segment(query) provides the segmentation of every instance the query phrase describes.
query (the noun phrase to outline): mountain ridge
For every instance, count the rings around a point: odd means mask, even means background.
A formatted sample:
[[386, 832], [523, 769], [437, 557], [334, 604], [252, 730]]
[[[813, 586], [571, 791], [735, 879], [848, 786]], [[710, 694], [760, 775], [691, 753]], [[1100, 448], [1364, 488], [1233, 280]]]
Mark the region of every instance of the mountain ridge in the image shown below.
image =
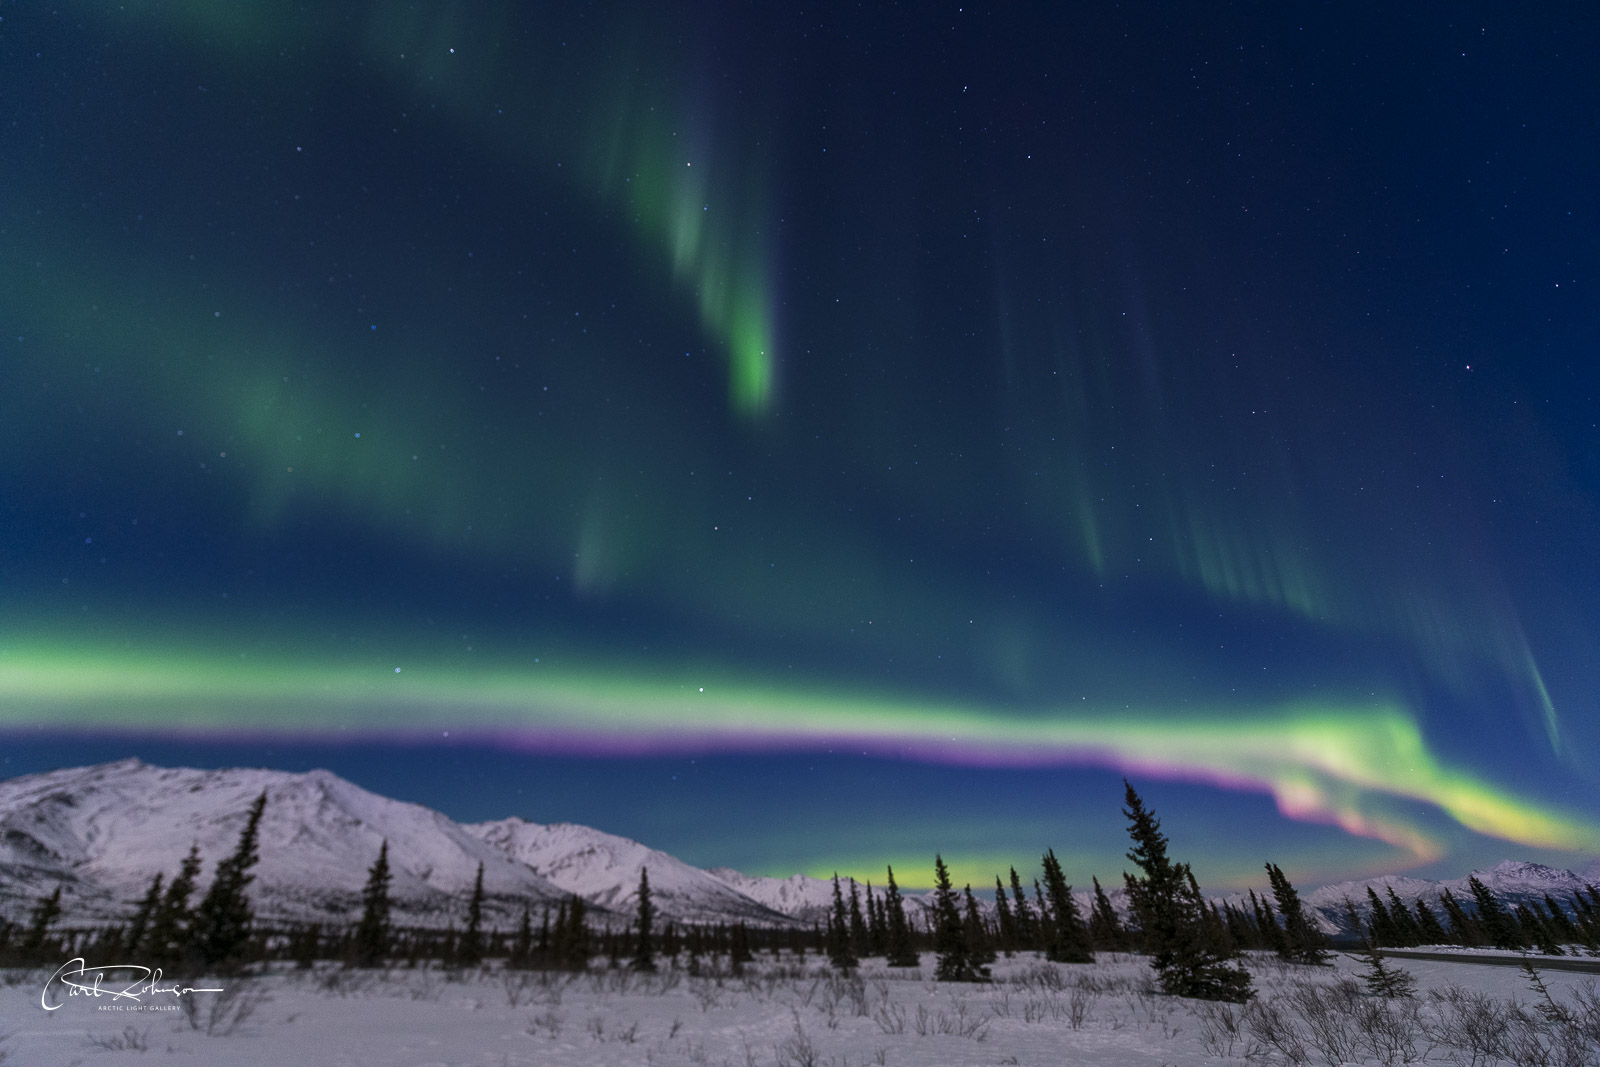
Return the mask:
[[[483, 865], [489, 924], [508, 927], [525, 907], [553, 909], [568, 893], [583, 896], [598, 926], [631, 922], [641, 869], [649, 868], [653, 899], [663, 919], [694, 923], [743, 921], [755, 925], [807, 925], [824, 921], [832, 902], [832, 881], [803, 875], [753, 876], [725, 867], [702, 869], [631, 839], [575, 823], [540, 824], [515, 816], [464, 825], [422, 805], [380, 796], [323, 769], [299, 772], [254, 768], [166, 768], [132, 758], [0, 780], [0, 914], [23, 919], [33, 902], [59, 884], [69, 922], [123, 920], [158, 872], [170, 877], [193, 842], [202, 847], [202, 893], [220, 860], [232, 852], [252, 801], [264, 791], [269, 795], [251, 892], [258, 917], [273, 923], [352, 922], [359, 911], [360, 891], [381, 842], [388, 839], [396, 922], [436, 927], [460, 920], [479, 863]], [[1324, 885], [1302, 896], [1327, 933], [1344, 933], [1346, 895], [1364, 915], [1367, 885], [1386, 897], [1389, 886], [1407, 903], [1449, 890], [1470, 897], [1466, 878], [1439, 880], [1391, 875]], [[1551, 894], [1560, 900], [1579, 886], [1600, 881], [1600, 860], [1580, 873], [1524, 861], [1507, 860], [1474, 874], [1512, 905]], [[912, 916], [928, 908], [930, 892], [902, 892]], [[1118, 911], [1125, 910], [1120, 889], [1107, 891]], [[979, 907], [990, 913], [994, 902], [983, 892]], [[1074, 893], [1087, 915], [1088, 893]]]

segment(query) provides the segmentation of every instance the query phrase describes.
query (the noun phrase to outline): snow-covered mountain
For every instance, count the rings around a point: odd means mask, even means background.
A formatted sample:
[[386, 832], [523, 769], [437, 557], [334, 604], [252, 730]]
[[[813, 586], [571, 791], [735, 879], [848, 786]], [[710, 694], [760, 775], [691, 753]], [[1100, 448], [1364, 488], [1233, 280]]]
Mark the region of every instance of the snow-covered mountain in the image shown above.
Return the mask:
[[1498, 898], [1510, 906], [1535, 902], [1543, 905], [1546, 894], [1570, 913], [1573, 908], [1572, 896], [1575, 890], [1600, 882], [1600, 861], [1590, 865], [1582, 876], [1572, 871], [1524, 861], [1505, 860], [1491, 868], [1475, 871], [1466, 877], [1446, 880], [1430, 880], [1397, 875], [1342, 882], [1321, 887], [1304, 895], [1304, 901], [1320, 920], [1319, 924], [1329, 933], [1350, 934], [1344, 901], [1349, 898], [1364, 921], [1370, 909], [1366, 890], [1370, 886], [1385, 904], [1389, 904], [1388, 891], [1391, 887], [1397, 896], [1410, 907], [1420, 898], [1442, 919], [1441, 895], [1448, 888], [1471, 912], [1473, 898], [1468, 879], [1475, 876]]
[[529, 868], [436, 811], [376, 795], [321, 769], [301, 774], [260, 769], [195, 770], [154, 767], [133, 759], [97, 766], [63, 770], [0, 782], [0, 906], [17, 913], [19, 898], [32, 899], [62, 883], [65, 914], [79, 918], [121, 916], [160, 871], [169, 880], [192, 845], [198, 845], [203, 863], [200, 885], [207, 885], [217, 863], [233, 851], [252, 802], [264, 791], [268, 797], [260, 829], [259, 859], [251, 892], [258, 915], [272, 920], [341, 922], [358, 910], [360, 889], [386, 838], [398, 921], [442, 924], [452, 919], [482, 863], [488, 908], [491, 915], [560, 898], [561, 890]]
[[[387, 839], [396, 922], [423, 925], [461, 924], [477, 866], [483, 865], [489, 923], [507, 927], [526, 905], [538, 911], [572, 893], [586, 898], [595, 922], [621, 924], [632, 920], [641, 868], [649, 868], [653, 900], [663, 918], [690, 922], [821, 923], [832, 907], [832, 879], [751, 876], [726, 868], [703, 870], [632, 840], [574, 824], [539, 825], [516, 817], [464, 826], [431, 809], [373, 794], [325, 770], [297, 773], [258, 769], [201, 770], [157, 767], [133, 759], [0, 781], [0, 914], [20, 920], [38, 898], [60, 885], [69, 922], [124, 918], [158, 872], [170, 878], [193, 843], [202, 853], [202, 892], [219, 862], [233, 851], [253, 800], [267, 794], [251, 894], [258, 916], [274, 922], [353, 922], [368, 869]], [[1466, 878], [1439, 882], [1398, 875], [1326, 886], [1305, 894], [1305, 901], [1328, 933], [1342, 932], [1346, 895], [1364, 916], [1368, 884], [1386, 898], [1389, 886], [1408, 904], [1425, 897], [1432, 906], [1444, 888], [1470, 901]], [[1573, 889], [1600, 882], [1600, 861], [1578, 873], [1510, 860], [1476, 874], [1495, 894], [1513, 905], [1550, 896], [1569, 908]], [[921, 922], [932, 894], [904, 893], [912, 921]], [[993, 910], [992, 892], [980, 891], [976, 898], [986, 914]], [[1081, 886], [1075, 895], [1085, 916], [1092, 902]], [[1123, 912], [1122, 890], [1108, 890], [1113, 906]]]
[[758, 897], [744, 893], [714, 873], [693, 867], [670, 855], [622, 837], [571, 823], [541, 825], [513, 817], [501, 820], [464, 826], [465, 830], [515, 860], [528, 866], [561, 890], [584, 897], [587, 902], [625, 914], [636, 911], [641, 869], [648, 869], [652, 901], [661, 914], [690, 922], [742, 921], [767, 924], [784, 922], [784, 909], [774, 909]]

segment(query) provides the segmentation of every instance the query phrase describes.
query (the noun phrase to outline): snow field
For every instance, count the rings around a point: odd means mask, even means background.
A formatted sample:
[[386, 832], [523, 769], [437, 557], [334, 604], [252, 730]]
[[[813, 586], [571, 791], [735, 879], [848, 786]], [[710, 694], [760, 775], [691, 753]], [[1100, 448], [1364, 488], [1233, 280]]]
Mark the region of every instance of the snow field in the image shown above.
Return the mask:
[[[226, 992], [185, 997], [189, 1009], [112, 1011], [104, 998], [69, 998], [53, 1013], [38, 1006], [44, 972], [6, 972], [0, 994], [0, 1051], [7, 1065], [144, 1064], [163, 1059], [222, 1067], [271, 1064], [514, 1067], [518, 1065], [816, 1067], [1099, 1064], [1108, 1067], [1295, 1064], [1510, 1063], [1572, 1067], [1600, 1063], [1600, 993], [1591, 974], [1540, 972], [1552, 999], [1541, 1000], [1518, 969], [1431, 961], [1390, 961], [1418, 978], [1416, 999], [1387, 1001], [1363, 996], [1351, 980], [1363, 965], [1342, 955], [1328, 968], [1294, 967], [1260, 955], [1249, 960], [1259, 997], [1249, 1006], [1211, 1004], [1160, 996], [1144, 959], [1106, 953], [1093, 965], [1055, 965], [1030, 956], [999, 962], [992, 985], [933, 983], [931, 955], [918, 970], [890, 970], [871, 960], [855, 976], [839, 976], [815, 958], [795, 962], [786, 955], [778, 962], [765, 955], [741, 976], [667, 969], [653, 976], [596, 968], [584, 973], [510, 972], [494, 967], [452, 972], [428, 967], [359, 971], [323, 965], [304, 971], [276, 968], [261, 977], [219, 980]], [[1569, 1024], [1546, 1015], [1565, 1010]]]

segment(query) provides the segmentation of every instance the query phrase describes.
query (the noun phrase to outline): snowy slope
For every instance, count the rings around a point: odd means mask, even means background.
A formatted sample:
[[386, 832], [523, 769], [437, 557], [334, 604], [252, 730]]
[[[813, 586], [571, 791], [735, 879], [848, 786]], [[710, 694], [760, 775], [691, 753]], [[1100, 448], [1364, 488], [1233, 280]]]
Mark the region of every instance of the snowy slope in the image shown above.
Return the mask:
[[481, 862], [492, 915], [557, 898], [559, 890], [533, 871], [435, 811], [370, 793], [324, 770], [296, 773], [246, 769], [210, 771], [159, 768], [128, 759], [117, 763], [52, 772], [0, 782], [0, 899], [33, 898], [62, 882], [66, 914], [81, 917], [122, 915], [159, 871], [169, 880], [192, 843], [198, 844], [204, 865], [199, 884], [207, 885], [218, 861], [233, 851], [252, 801], [265, 790], [267, 797], [252, 895], [258, 916], [281, 920], [346, 920], [356, 910], [361, 888], [382, 841], [387, 838], [398, 922], [455, 922]]
[[536, 872], [563, 891], [583, 896], [587, 901], [629, 915], [636, 909], [641, 869], [648, 869], [652, 902], [662, 915], [689, 921], [743, 921], [765, 924], [783, 922], [784, 915], [742, 892], [710, 872], [693, 867], [668, 854], [622, 837], [571, 823], [540, 825], [516, 817], [464, 826], [469, 833]]

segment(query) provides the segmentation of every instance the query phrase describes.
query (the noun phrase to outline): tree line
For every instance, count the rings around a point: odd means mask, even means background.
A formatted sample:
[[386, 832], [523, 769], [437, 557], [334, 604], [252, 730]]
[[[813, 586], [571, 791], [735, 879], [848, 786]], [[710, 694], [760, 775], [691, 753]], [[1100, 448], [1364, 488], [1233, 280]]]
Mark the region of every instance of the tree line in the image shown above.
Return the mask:
[[1547, 955], [1566, 955], [1563, 945], [1584, 947], [1591, 953], [1600, 953], [1600, 891], [1591, 883], [1572, 892], [1570, 913], [1546, 892], [1542, 899], [1507, 907], [1476, 875], [1468, 878], [1469, 901], [1462, 901], [1447, 887], [1436, 898], [1435, 907], [1420, 897], [1409, 907], [1391, 887], [1386, 887], [1387, 902], [1369, 885], [1367, 918], [1363, 921], [1354, 902], [1345, 899], [1346, 924], [1359, 936], [1382, 948], [1443, 944], [1516, 950], [1536, 949]]
[[[181, 968], [225, 971], [270, 958], [289, 958], [304, 968], [326, 959], [357, 968], [435, 961], [451, 966], [475, 966], [493, 958], [514, 969], [586, 969], [596, 960], [646, 973], [684, 958], [691, 974], [716, 963], [736, 973], [763, 952], [797, 961], [816, 953], [842, 972], [855, 969], [865, 957], [882, 957], [890, 968], [915, 967], [931, 951], [937, 981], [983, 982], [997, 958], [1029, 953], [1060, 963], [1090, 963], [1098, 952], [1136, 952], [1148, 957], [1164, 993], [1203, 999], [1243, 1002], [1254, 993], [1241, 956], [1248, 950], [1269, 950], [1288, 962], [1312, 965], [1327, 962], [1330, 947], [1279, 866], [1265, 864], [1270, 893], [1249, 892], [1247, 906], [1206, 899], [1189, 864], [1173, 859], [1159, 820], [1126, 781], [1124, 805], [1133, 871], [1122, 874], [1128, 914], [1120, 917], [1096, 876], [1085, 915], [1052, 848], [1041, 854], [1041, 875], [1027, 889], [1015, 868], [995, 879], [992, 910], [981, 907], [970, 883], [957, 892], [941, 855], [934, 859], [934, 892], [920, 922], [911, 917], [891, 866], [882, 889], [834, 876], [831, 907], [823, 924], [782, 928], [727, 924], [660, 924], [646, 869], [641, 870], [634, 920], [622, 928], [594, 925], [583, 897], [571, 893], [535, 915], [529, 903], [511, 932], [486, 928], [483, 865], [479, 864], [460, 929], [405, 927], [394, 924], [387, 839], [366, 875], [359, 919], [351, 926], [307, 924], [281, 931], [256, 925], [247, 891], [259, 855], [257, 841], [266, 793], [253, 803], [234, 852], [219, 863], [209, 891], [191, 907], [202, 862], [194, 847], [168, 882], [158, 873], [126, 923], [74, 935], [52, 933], [60, 914], [60, 888], [38, 901], [26, 925], [0, 923], [0, 964], [31, 965], [61, 960], [68, 949], [106, 959], [134, 960], [172, 973]], [[1507, 908], [1474, 876], [1470, 906], [1443, 892], [1443, 922], [1421, 899], [1408, 908], [1390, 887], [1387, 904], [1370, 888], [1367, 922], [1347, 899], [1347, 922], [1372, 948], [1437, 943], [1541, 948], [1559, 954], [1563, 943], [1594, 946], [1600, 927], [1600, 892], [1575, 893], [1572, 917], [1547, 896], [1544, 905]]]

